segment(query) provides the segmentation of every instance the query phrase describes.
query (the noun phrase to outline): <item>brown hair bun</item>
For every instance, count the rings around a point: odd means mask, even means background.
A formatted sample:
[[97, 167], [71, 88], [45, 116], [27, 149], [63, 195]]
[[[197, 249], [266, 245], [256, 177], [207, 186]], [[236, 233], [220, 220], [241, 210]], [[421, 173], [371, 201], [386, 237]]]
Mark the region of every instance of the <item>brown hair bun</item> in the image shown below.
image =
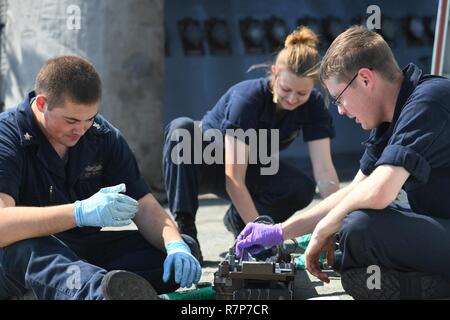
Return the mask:
[[299, 44], [307, 45], [308, 46], [313, 48], [317, 48], [316, 47], [319, 41], [318, 36], [309, 28], [304, 26], [300, 26], [286, 38], [285, 43], [285, 47], [293, 46]]

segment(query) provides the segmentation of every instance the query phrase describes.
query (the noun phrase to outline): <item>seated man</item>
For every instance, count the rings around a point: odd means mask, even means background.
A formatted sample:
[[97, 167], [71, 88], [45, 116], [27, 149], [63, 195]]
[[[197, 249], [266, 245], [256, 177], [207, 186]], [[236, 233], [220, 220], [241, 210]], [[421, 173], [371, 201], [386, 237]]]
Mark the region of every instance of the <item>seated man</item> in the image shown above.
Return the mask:
[[[0, 298], [20, 295], [31, 289], [38, 299], [152, 299], [158, 293], [173, 291], [179, 286], [188, 287], [199, 281], [201, 269], [189, 246], [195, 248], [195, 241], [188, 237], [182, 237], [171, 219], [151, 194], [149, 187], [141, 175], [136, 161], [127, 143], [119, 131], [98, 114], [101, 95], [101, 82], [98, 74], [91, 64], [78, 57], [64, 56], [48, 60], [37, 75], [34, 92], [30, 92], [22, 103], [0, 115]], [[100, 231], [100, 227], [129, 225], [133, 219], [139, 231]]]
[[[319, 257], [322, 251], [328, 251], [328, 264], [332, 266], [335, 233], [339, 232], [339, 243], [342, 254], [341, 263], [334, 266], [342, 273], [343, 288], [354, 297], [362, 299], [428, 299], [450, 297], [450, 199], [448, 192], [450, 181], [450, 79], [424, 74], [417, 66], [411, 63], [402, 70], [398, 65], [389, 46], [380, 35], [363, 27], [353, 26], [334, 40], [323, 59], [321, 69], [321, 77], [334, 100], [340, 114], [353, 119], [365, 129], [372, 130], [369, 140], [365, 141], [366, 150], [360, 161], [360, 169], [351, 184], [330, 196], [316, 206], [297, 216], [275, 226], [250, 224], [241, 234], [237, 246], [240, 255], [243, 250], [253, 252], [261, 245], [269, 246], [290, 238], [312, 232], [311, 240], [305, 253], [307, 269], [321, 280], [328, 282], [328, 274], [319, 269]], [[402, 206], [393, 203], [402, 188], [407, 192], [410, 207]], [[378, 286], [376, 278], [380, 279]]]

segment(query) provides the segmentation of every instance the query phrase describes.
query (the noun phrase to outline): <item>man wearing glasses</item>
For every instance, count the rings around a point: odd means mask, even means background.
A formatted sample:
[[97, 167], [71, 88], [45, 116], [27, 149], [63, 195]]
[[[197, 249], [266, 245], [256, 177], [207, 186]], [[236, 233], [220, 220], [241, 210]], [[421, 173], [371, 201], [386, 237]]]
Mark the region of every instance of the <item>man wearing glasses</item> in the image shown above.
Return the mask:
[[[366, 149], [360, 161], [360, 169], [350, 185], [331, 195], [315, 207], [280, 224], [273, 226], [250, 224], [240, 234], [237, 249], [239, 255], [244, 247], [254, 251], [257, 246], [267, 246], [314, 231], [306, 253], [307, 270], [322, 280], [328, 283], [328, 274], [319, 269], [319, 254], [327, 250], [329, 266], [334, 262], [334, 235], [339, 232], [339, 243], [342, 254], [341, 263], [333, 265], [342, 275], [343, 288], [356, 299], [428, 299], [450, 297], [450, 199], [448, 192], [450, 181], [450, 80], [442, 77], [426, 75], [414, 64], [409, 64], [403, 71], [399, 68], [390, 48], [379, 34], [355, 25], [336, 38], [324, 56], [321, 68], [321, 77], [329, 92], [333, 96], [340, 114], [353, 119], [365, 129], [372, 130], [370, 137], [365, 143]], [[401, 206], [394, 202], [402, 188], [408, 194], [409, 206]], [[379, 270], [379, 285], [370, 286], [371, 270]]]

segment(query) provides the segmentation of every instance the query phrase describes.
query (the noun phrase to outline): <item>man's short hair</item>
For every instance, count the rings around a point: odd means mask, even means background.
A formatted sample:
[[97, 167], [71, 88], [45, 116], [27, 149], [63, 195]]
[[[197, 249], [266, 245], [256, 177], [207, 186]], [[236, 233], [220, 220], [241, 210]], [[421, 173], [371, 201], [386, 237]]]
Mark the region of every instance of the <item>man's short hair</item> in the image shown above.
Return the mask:
[[82, 58], [74, 56], [60, 56], [47, 61], [40, 70], [36, 78], [35, 87], [36, 94], [42, 94], [47, 97], [48, 109], [52, 109], [59, 106], [62, 106], [66, 99], [78, 104], [85, 104], [89, 105], [98, 102], [101, 97], [101, 81], [99, 76], [92, 64]]
[[350, 81], [357, 71], [362, 68], [371, 68], [379, 73], [385, 78], [389, 80], [395, 79], [401, 71], [391, 49], [381, 35], [362, 26], [352, 26], [337, 37], [330, 46], [322, 60], [320, 75], [322, 81], [329, 79], [331, 77], [336, 77], [337, 82], [346, 82]]

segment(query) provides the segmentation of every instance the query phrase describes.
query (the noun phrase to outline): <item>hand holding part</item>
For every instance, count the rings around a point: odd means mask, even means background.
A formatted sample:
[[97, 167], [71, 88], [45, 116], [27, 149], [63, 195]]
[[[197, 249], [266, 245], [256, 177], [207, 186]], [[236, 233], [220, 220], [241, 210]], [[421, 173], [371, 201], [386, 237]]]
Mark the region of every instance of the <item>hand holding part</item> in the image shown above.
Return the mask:
[[248, 223], [238, 237], [236, 245], [236, 253], [237, 257], [241, 257], [243, 249], [247, 249], [246, 251], [251, 254], [255, 254], [261, 251], [266, 247], [271, 247], [279, 244], [283, 242], [283, 238], [281, 224], [269, 225], [258, 223]]

